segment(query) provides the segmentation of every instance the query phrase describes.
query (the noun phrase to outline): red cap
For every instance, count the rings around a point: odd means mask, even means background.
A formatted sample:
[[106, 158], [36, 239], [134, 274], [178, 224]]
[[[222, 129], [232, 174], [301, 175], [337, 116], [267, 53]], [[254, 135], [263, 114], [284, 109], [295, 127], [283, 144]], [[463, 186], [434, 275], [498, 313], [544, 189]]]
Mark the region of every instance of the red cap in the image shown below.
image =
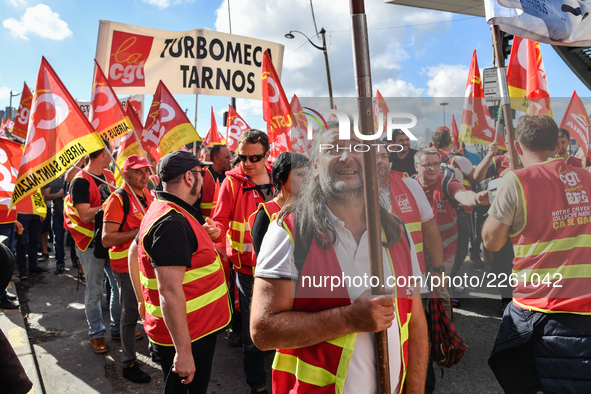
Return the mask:
[[134, 169], [138, 169], [146, 167], [152, 167], [149, 163], [145, 157], [137, 155], [138, 154], [134, 154], [129, 156], [126, 160], [124, 164], [123, 170]]

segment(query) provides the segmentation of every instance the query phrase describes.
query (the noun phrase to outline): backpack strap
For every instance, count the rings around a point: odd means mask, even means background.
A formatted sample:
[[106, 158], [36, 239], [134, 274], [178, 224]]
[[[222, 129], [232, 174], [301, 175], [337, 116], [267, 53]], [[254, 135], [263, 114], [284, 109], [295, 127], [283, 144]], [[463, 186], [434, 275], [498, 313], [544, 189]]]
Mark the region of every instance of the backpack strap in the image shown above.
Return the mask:
[[114, 191], [121, 197], [123, 205], [124, 216], [120, 225], [119, 231], [121, 231], [128, 215], [130, 211], [130, 204], [129, 197], [127, 191], [124, 190], [122, 186]]
[[444, 196], [444, 200], [445, 200], [449, 201], [451, 205], [455, 208], [459, 207], [459, 204], [450, 195], [448, 190], [448, 186], [451, 180], [455, 178], [453, 172], [450, 168], [446, 168], [442, 167], [443, 174], [444, 176], [442, 182], [442, 188]]

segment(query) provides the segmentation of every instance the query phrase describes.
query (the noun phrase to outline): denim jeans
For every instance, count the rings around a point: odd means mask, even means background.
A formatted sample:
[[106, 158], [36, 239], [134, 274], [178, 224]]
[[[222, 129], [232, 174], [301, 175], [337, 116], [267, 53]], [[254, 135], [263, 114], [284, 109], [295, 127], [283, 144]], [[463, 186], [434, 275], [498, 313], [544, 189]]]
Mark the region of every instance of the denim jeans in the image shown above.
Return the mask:
[[19, 274], [23, 275], [27, 273], [27, 256], [28, 254], [29, 270], [37, 268], [38, 259], [37, 254], [41, 233], [41, 220], [40, 216], [31, 214], [24, 214], [18, 213], [18, 221], [23, 225], [24, 230], [21, 234], [16, 234], [16, 258], [18, 266]]
[[56, 265], [63, 265], [65, 260], [64, 241], [64, 233], [65, 231], [63, 226], [64, 220], [62, 213], [51, 216], [52, 223], [52, 227]]
[[135, 335], [137, 323], [139, 318], [138, 305], [130, 277], [129, 273], [124, 273], [114, 272], [114, 276], [117, 282], [119, 289], [119, 299], [122, 312], [121, 311], [120, 327], [122, 351], [122, 360], [124, 367], [129, 366], [136, 361], [136, 340]]
[[250, 275], [238, 272], [237, 275], [237, 282], [242, 319], [243, 351], [243, 365], [247, 383], [251, 388], [260, 389], [266, 387], [266, 378], [264, 352], [257, 348], [253, 342], [250, 333], [250, 313], [253, 291], [254, 277]]
[[98, 338], [103, 338], [106, 330], [102, 322], [101, 300], [103, 291], [103, 283], [104, 273], [107, 274], [113, 289], [113, 295], [110, 301], [110, 330], [111, 334], [115, 334], [119, 333], [119, 329], [121, 313], [118, 288], [113, 276], [111, 268], [107, 260], [99, 259], [94, 256], [94, 247], [88, 247], [86, 251], [82, 251], [77, 247], [77, 254], [83, 267], [86, 279], [85, 298], [85, 311], [91, 339]]
[[15, 224], [14, 222], [12, 223], [6, 223], [0, 224], [0, 235], [6, 236], [8, 238], [5, 244], [13, 253], [15, 252], [14, 248], [15, 232]]

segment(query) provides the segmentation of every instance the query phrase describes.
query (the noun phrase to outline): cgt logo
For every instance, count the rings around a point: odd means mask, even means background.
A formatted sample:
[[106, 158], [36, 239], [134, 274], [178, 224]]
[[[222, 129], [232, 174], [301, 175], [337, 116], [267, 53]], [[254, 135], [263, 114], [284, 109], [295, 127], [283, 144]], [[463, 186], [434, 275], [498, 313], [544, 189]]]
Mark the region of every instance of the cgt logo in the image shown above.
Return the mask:
[[144, 65], [149, 56], [153, 41], [153, 37], [146, 36], [118, 31], [114, 31], [113, 35], [109, 65], [108, 80], [112, 87], [132, 86], [145, 87], [145, 82]]
[[580, 183], [580, 180], [576, 172], [569, 172], [564, 174], [560, 174], [559, 176], [562, 182], [571, 187], [573, 187]]

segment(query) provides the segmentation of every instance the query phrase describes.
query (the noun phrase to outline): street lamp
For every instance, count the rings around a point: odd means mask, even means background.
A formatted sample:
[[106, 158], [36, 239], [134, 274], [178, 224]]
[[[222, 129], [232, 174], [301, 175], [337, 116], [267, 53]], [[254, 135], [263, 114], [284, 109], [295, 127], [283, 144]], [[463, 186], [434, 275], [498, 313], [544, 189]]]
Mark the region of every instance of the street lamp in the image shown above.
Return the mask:
[[332, 85], [331, 81], [329, 63], [325, 38], [326, 31], [322, 27], [319, 33], [322, 37], [322, 43], [323, 43], [322, 47], [318, 45], [311, 41], [309, 37], [301, 31], [293, 30], [286, 34], [285, 33], [285, 38], [292, 39], [296, 37], [291, 33], [299, 33], [303, 35], [307, 39], [309, 43], [317, 49], [323, 51], [325, 59], [325, 64], [326, 68], [328, 89], [331, 110], [334, 107], [332, 89]]
[[445, 118], [445, 107], [450, 103], [444, 102], [440, 103], [440, 104], [443, 108], [443, 123], [444, 127], [446, 125], [445, 122], [446, 121]]
[[12, 97], [15, 97], [20, 95], [22, 93], [14, 94], [13, 93], [12, 89], [10, 92], [10, 100], [9, 109], [10, 115], [8, 116], [9, 118], [15, 120], [12, 117]]

